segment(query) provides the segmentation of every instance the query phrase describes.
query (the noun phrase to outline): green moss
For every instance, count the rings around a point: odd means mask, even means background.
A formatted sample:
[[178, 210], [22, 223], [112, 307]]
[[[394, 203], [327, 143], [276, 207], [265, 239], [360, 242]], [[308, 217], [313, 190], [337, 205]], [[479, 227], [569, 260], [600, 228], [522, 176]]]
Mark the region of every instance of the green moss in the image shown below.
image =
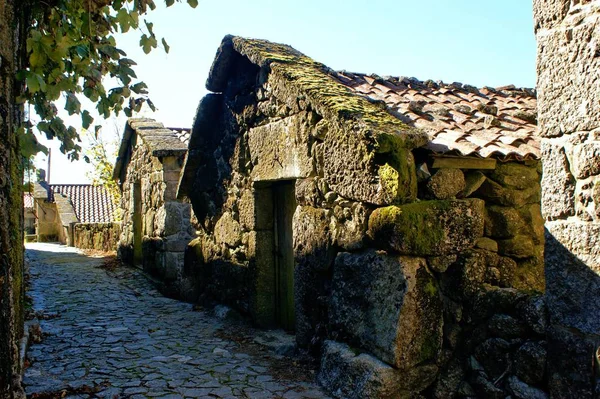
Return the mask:
[[379, 168], [378, 173], [380, 179], [380, 183], [386, 194], [386, 197], [390, 198], [389, 202], [393, 202], [397, 197], [399, 193], [399, 174], [397, 170], [388, 164], [387, 163]]
[[421, 354], [420, 358], [422, 362], [433, 358], [437, 355], [439, 348], [439, 341], [436, 335], [432, 334], [425, 337], [421, 345]]
[[[364, 133], [377, 135], [376, 140], [383, 142], [393, 140], [404, 148], [414, 148], [425, 144], [428, 139], [426, 134], [407, 125], [387, 112], [384, 106], [374, 104], [362, 96], [358, 95], [335, 79], [329, 69], [324, 65], [317, 62], [288, 46], [261, 40], [232, 37], [232, 41], [235, 50], [245, 55], [254, 63], [261, 66], [270, 66], [271, 70], [294, 84], [309, 100], [315, 106], [339, 121], [353, 125], [353, 130], [357, 135], [361, 129]], [[396, 137], [391, 140], [390, 136]]]
[[438, 291], [436, 286], [432, 279], [429, 279], [426, 284], [424, 288], [425, 293], [426, 293], [431, 297], [436, 297], [437, 295], [437, 291]]

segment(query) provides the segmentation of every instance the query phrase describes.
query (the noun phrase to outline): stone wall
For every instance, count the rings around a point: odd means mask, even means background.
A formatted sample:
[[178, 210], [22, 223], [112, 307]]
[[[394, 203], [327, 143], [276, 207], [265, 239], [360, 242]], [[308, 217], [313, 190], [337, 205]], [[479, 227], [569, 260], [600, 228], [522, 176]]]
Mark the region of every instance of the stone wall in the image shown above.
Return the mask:
[[[204, 296], [228, 304], [249, 315], [260, 326], [278, 325], [278, 297], [276, 265], [282, 255], [273, 217], [277, 212], [275, 189], [285, 181], [292, 182], [297, 205], [292, 219], [294, 270], [293, 286], [296, 340], [299, 346], [323, 354], [319, 381], [336, 397], [408, 397], [419, 393], [429, 397], [444, 398], [456, 396], [504, 397], [522, 390], [542, 395], [546, 384], [544, 369], [546, 349], [544, 339], [545, 307], [540, 295], [543, 291], [543, 222], [540, 209], [540, 165], [537, 161], [500, 163], [490, 170], [432, 169], [433, 154], [417, 150], [419, 139], [403, 141], [368, 131], [345, 120], [352, 110], [333, 112], [316, 96], [311, 97], [300, 89], [320, 79], [318, 66], [311, 69], [309, 60], [297, 60], [302, 78], [278, 64], [263, 65], [259, 50], [249, 49], [253, 62], [237, 53], [229, 53], [227, 39], [216, 58], [230, 64], [215, 67], [207, 87], [223, 94], [210, 94], [202, 100], [193, 129], [180, 193], [190, 197], [203, 234], [191, 243], [186, 254], [185, 272]], [[363, 107], [362, 116], [373, 111], [372, 120], [386, 121], [389, 115], [357, 100], [335, 98], [324, 82], [318, 86], [324, 98], [337, 106]], [[220, 70], [228, 70], [236, 79], [218, 79]], [[416, 174], [425, 165], [435, 172], [433, 176]], [[287, 60], [295, 53], [280, 55]], [[416, 134], [405, 127], [407, 136]]]
[[550, 390], [553, 397], [562, 398], [572, 397], [585, 398], [595, 397], [600, 391], [597, 350], [600, 346], [600, 215], [600, 117], [598, 80], [600, 75], [600, 7], [597, 1], [553, 0], [535, 0], [534, 5], [535, 28], [538, 42], [538, 108], [543, 154], [544, 173], [542, 206], [547, 228], [546, 261], [547, 298], [550, 313], [550, 327], [548, 331]]
[[73, 246], [82, 249], [89, 249], [105, 251], [115, 251], [120, 238], [121, 228], [121, 224], [117, 222], [113, 223], [78, 223], [74, 225], [73, 231], [74, 241]]
[[22, 36], [22, 20], [19, 9], [13, 0], [0, 0], [0, 244], [2, 256], [0, 260], [0, 398], [24, 397], [19, 390], [19, 357], [17, 341], [23, 334], [23, 196], [19, 184], [22, 180], [21, 159], [16, 131], [21, 121], [21, 109], [15, 105], [15, 96], [18, 91], [14, 77], [20, 66], [19, 57], [21, 56], [22, 44], [19, 40]]
[[192, 215], [191, 204], [176, 200], [176, 191], [184, 155], [180, 152], [174, 155], [166, 151], [164, 156], [154, 156], [154, 145], [149, 145], [152, 139], [145, 138], [144, 133], [151, 137], [153, 130], [165, 130], [161, 124], [154, 122], [129, 120], [129, 124], [134, 130], [131, 143], [132, 153], [126, 167], [126, 174], [122, 182], [122, 195], [121, 204], [122, 214], [121, 233], [118, 245], [119, 256], [126, 262], [137, 263], [134, 257], [134, 220], [135, 198], [134, 191], [137, 183], [141, 191], [140, 196], [141, 236], [142, 258], [138, 261], [145, 271], [165, 282], [164, 289], [165, 293], [187, 299], [195, 296], [183, 274], [184, 254], [187, 245], [195, 236], [195, 230], [191, 224]]

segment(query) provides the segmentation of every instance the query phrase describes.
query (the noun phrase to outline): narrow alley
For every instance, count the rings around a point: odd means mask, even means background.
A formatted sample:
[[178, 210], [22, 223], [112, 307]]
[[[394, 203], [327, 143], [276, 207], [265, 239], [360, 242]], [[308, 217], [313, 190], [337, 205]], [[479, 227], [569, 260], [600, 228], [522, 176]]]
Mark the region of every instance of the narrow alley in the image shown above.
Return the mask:
[[314, 382], [314, 371], [304, 362], [279, 355], [252, 339], [250, 328], [227, 320], [214, 317], [207, 311], [194, 309], [192, 305], [163, 297], [139, 270], [123, 266], [112, 268], [101, 267], [106, 259], [86, 256], [72, 248], [53, 244], [27, 244], [26, 254], [31, 274], [29, 293], [32, 299], [32, 310], [39, 320], [42, 333], [41, 343], [31, 343], [28, 353], [24, 382], [28, 398], [282, 398], [321, 398], [326, 396]]

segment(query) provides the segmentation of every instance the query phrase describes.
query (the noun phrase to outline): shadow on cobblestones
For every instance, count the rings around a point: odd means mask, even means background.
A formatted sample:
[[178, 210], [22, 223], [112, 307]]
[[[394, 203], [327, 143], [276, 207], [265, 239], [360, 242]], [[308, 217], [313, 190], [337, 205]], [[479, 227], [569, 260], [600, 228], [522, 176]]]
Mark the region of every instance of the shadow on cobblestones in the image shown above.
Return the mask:
[[103, 258], [86, 256], [71, 248], [53, 244], [29, 244], [26, 251], [31, 277], [29, 294], [32, 298], [33, 314], [37, 315], [43, 336], [41, 342], [30, 345], [24, 381], [29, 398], [288, 398], [320, 398], [327, 397], [314, 382], [314, 364], [306, 359], [290, 358], [276, 354], [251, 339], [255, 332], [247, 326], [231, 324], [213, 317], [205, 311], [194, 311], [191, 305], [163, 297], [140, 271], [126, 266], [103, 268]]

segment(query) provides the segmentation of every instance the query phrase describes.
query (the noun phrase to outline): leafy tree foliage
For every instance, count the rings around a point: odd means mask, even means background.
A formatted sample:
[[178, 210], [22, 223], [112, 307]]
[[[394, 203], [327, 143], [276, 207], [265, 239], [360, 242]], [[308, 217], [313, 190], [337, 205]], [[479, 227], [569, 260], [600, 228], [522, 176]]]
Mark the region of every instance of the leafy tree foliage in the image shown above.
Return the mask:
[[[134, 68], [136, 64], [117, 44], [115, 34], [119, 32], [138, 31], [140, 35], [140, 45], [146, 54], [159, 47], [159, 42], [152, 23], [143, 18], [156, 7], [154, 0], [20, 0], [26, 2], [32, 20], [26, 43], [28, 66], [16, 76], [26, 85], [20, 100], [31, 104], [41, 120], [36, 127], [50, 139], [57, 138], [61, 143], [60, 150], [72, 159], [78, 159], [81, 150], [79, 132], [59, 117], [57, 104], [64, 100], [64, 108], [69, 115], [79, 115], [83, 129], [89, 129], [95, 121], [90, 112], [83, 106], [78, 97], [85, 96], [94, 104], [99, 115], [104, 118], [124, 112], [128, 116], [140, 109], [145, 101], [153, 110], [153, 105], [149, 98], [146, 84], [138, 80]], [[23, 156], [28, 157], [44, 149], [33, 136], [31, 123], [26, 123], [20, 130]], [[168, 53], [169, 47], [164, 37], [160, 42], [160, 46]], [[164, 0], [167, 7], [185, 0]], [[195, 8], [199, 0], [186, 0], [189, 5]], [[100, 127], [96, 125], [93, 130], [97, 136]], [[107, 87], [108, 82], [114, 83], [114, 87]]]

